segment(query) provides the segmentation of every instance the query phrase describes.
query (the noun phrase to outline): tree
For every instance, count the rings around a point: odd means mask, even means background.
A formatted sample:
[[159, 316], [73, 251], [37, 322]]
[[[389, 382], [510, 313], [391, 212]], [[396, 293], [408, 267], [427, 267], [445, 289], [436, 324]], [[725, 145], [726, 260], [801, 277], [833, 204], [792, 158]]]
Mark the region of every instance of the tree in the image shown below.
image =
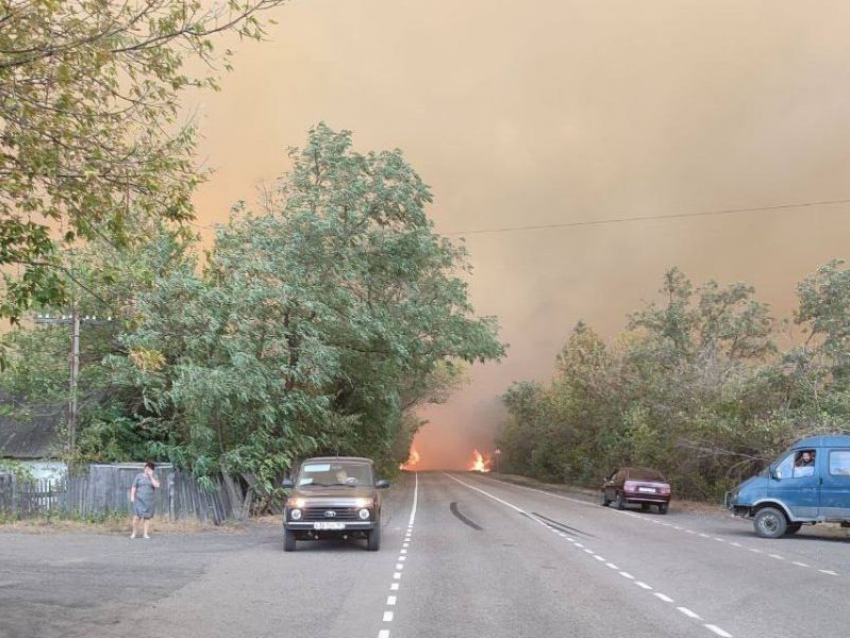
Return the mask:
[[[137, 319], [137, 301], [142, 292], [149, 292], [159, 273], [182, 266], [194, 238], [183, 229], [169, 229], [154, 221], [144, 222], [144, 215], [135, 215], [132, 219], [135, 241], [123, 248], [98, 237], [63, 258], [78, 285], [73, 290], [73, 302], [80, 316], [89, 318], [82, 322], [77, 390], [78, 421], [81, 428], [71, 461], [117, 461], [150, 457], [150, 437], [143, 429], [134, 427], [132, 418], [142, 407], [141, 397], [132, 392], [123, 392], [114, 385], [111, 373], [102, 363], [105, 357], [127, 354], [118, 338], [121, 332], [136, 324]], [[7, 354], [7, 367], [2, 374], [2, 389], [16, 397], [17, 401], [5, 407], [7, 412], [20, 421], [30, 420], [30, 406], [48, 406], [64, 420], [69, 394], [69, 325], [37, 325], [31, 327], [19, 325], [0, 337], [0, 346]], [[55, 317], [69, 312], [64, 307], [46, 307], [41, 310]], [[58, 455], [69, 451], [62, 445], [54, 450]]]
[[[0, 0], [0, 267], [14, 264], [24, 269], [18, 278], [4, 271], [0, 316], [15, 321], [31, 304], [54, 305], [64, 302], [67, 281], [59, 246], [102, 235], [119, 244], [131, 239], [127, 228], [130, 206], [154, 218], [182, 221], [192, 218], [190, 195], [201, 177], [193, 161], [194, 127], [177, 123], [180, 96], [189, 87], [217, 87], [212, 73], [191, 74], [186, 68], [191, 59], [198, 68], [214, 69], [219, 57], [213, 46], [213, 36], [230, 31], [250, 40], [264, 36], [259, 13], [281, 4], [284, 0]], [[229, 69], [230, 50], [223, 52], [224, 66]]]
[[808, 328], [807, 350], [813, 359], [820, 358], [833, 378], [845, 385], [850, 377], [850, 305], [850, 269], [842, 268], [844, 261], [833, 260], [818, 269], [815, 274], [805, 278], [798, 286], [799, 306], [795, 319], [797, 324]]
[[496, 337], [495, 320], [475, 317], [461, 274], [468, 268], [465, 251], [435, 233], [425, 210], [431, 199], [430, 191], [399, 151], [362, 154], [353, 151], [350, 132], [335, 132], [322, 123], [311, 130], [305, 148], [291, 151], [292, 168], [259, 215], [237, 206], [229, 225], [220, 229], [202, 274], [189, 263], [162, 275], [150, 293], [139, 297], [139, 325], [123, 339], [130, 356], [113, 360], [122, 382], [146, 397], [146, 421], [160, 423], [169, 435], [160, 442], [159, 452], [203, 475], [220, 470], [246, 476], [257, 495], [271, 494], [279, 476], [299, 458], [316, 453], [369, 455], [389, 467], [400, 462], [399, 437], [408, 441], [416, 427], [404, 411], [454, 379], [457, 361], [468, 363], [500, 358], [505, 350]]
[[608, 345], [583, 323], [578, 324], [557, 357], [555, 374], [548, 388], [525, 384], [513, 385], [504, 397], [510, 418], [500, 440], [507, 459], [515, 461], [514, 467], [541, 478], [573, 481], [593, 486], [615, 466], [648, 465], [666, 472], [679, 493], [707, 498], [717, 496], [739, 474], [753, 469], [761, 458], [781, 448], [793, 434], [793, 419], [785, 408], [786, 388], [773, 341], [774, 323], [765, 305], [756, 300], [753, 288], [743, 283], [722, 286], [713, 281], [695, 287], [684, 273], [675, 268], [665, 273], [661, 299], [630, 315], [629, 330]]

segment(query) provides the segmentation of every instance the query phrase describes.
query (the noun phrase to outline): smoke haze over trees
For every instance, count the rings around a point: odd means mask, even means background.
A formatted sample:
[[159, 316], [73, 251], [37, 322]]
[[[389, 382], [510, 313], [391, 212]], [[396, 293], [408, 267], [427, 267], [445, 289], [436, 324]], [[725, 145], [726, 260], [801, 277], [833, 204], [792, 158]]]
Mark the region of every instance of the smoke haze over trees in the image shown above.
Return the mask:
[[[575, 482], [597, 487], [603, 477], [619, 466], [646, 466], [664, 470], [680, 495], [717, 499], [732, 483], [760, 468], [794, 440], [815, 433], [850, 431], [850, 392], [847, 355], [850, 326], [850, 272], [841, 261], [832, 261], [798, 284], [799, 309], [791, 322], [779, 322], [755, 296], [755, 289], [742, 283], [723, 286], [713, 281], [697, 287], [675, 267], [666, 273], [658, 299], [630, 315], [627, 330], [607, 344], [586, 323], [577, 324], [557, 357], [554, 378], [548, 386], [533, 382], [516, 382], [503, 396], [509, 419], [499, 436], [504, 471], [526, 474], [547, 480]], [[799, 344], [783, 350], [776, 346], [780, 336], [794, 335]]]

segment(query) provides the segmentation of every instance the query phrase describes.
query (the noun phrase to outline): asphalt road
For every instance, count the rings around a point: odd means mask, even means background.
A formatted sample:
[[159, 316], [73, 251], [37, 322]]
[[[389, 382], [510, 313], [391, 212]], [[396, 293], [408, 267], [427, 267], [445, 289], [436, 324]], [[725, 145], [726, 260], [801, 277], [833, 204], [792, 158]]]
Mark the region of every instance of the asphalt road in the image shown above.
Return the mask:
[[831, 536], [814, 527], [792, 538], [770, 541], [754, 537], [750, 524], [714, 514], [689, 514], [672, 507], [668, 515], [604, 508], [582, 495], [544, 492], [473, 474], [422, 473], [407, 475], [386, 494], [382, 551], [371, 554], [359, 543], [299, 543], [296, 553], [284, 553], [278, 525], [253, 525], [245, 533], [156, 536], [148, 542], [110, 535], [75, 534], [47, 535], [0, 534], [0, 637], [84, 636], [219, 637], [509, 638], [532, 637], [632, 638], [850, 636], [850, 538]]

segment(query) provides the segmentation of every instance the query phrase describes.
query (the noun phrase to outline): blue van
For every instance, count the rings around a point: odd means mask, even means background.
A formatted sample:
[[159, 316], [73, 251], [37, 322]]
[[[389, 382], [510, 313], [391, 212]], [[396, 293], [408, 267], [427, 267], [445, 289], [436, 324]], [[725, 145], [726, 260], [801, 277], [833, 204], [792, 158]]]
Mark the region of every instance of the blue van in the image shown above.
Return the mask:
[[775, 538], [796, 533], [802, 525], [823, 522], [837, 522], [850, 527], [850, 436], [814, 436], [800, 440], [761, 473], [745, 481], [725, 496], [725, 506], [736, 515], [752, 519], [756, 534], [764, 538]]

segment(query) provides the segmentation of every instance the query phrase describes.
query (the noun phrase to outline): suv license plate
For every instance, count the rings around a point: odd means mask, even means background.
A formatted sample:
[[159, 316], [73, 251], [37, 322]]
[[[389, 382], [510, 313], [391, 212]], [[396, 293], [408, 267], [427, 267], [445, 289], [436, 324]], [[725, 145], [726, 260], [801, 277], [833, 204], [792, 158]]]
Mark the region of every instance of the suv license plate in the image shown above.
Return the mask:
[[656, 493], [656, 491], [654, 488], [640, 487], [639, 486], [638, 491], [642, 493]]
[[314, 523], [314, 530], [341, 530], [345, 529], [345, 523], [339, 522], [318, 522]]

